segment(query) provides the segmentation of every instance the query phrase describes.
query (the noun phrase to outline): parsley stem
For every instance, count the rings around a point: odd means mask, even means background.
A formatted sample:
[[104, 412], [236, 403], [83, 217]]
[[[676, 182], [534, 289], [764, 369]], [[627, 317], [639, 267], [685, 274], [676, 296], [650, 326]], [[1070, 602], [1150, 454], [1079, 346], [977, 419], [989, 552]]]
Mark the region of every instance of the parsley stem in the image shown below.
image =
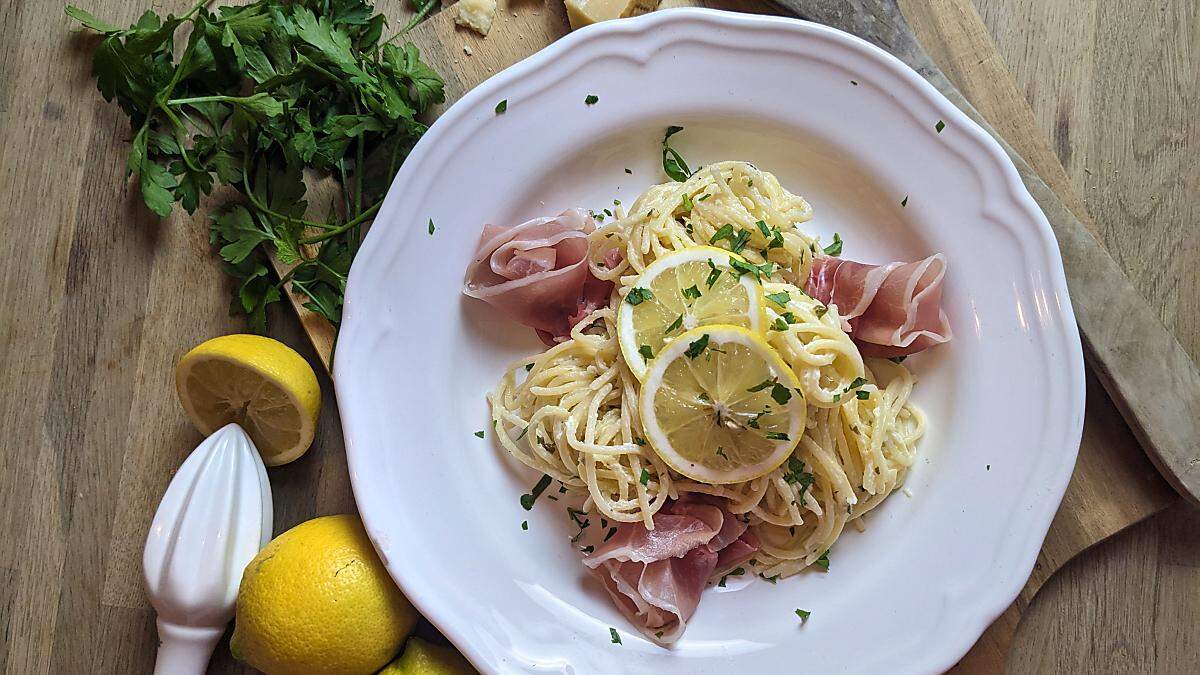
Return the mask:
[[298, 240], [300, 244], [314, 244], [329, 239], [355, 227], [372, 218], [382, 205], [382, 199], [355, 218], [340, 226], [334, 228], [315, 236]]
[[[324, 230], [329, 230], [334, 227], [327, 223], [319, 223], [279, 213], [269, 208], [257, 198], [250, 181], [250, 169], [249, 152], [243, 155], [243, 184], [245, 188], [245, 193], [252, 204], [257, 210], [271, 217], [297, 224]], [[252, 147], [249, 143], [247, 138], [247, 147]]]
[[425, 0], [425, 4], [418, 8], [417, 12], [405, 25], [398, 34], [389, 39], [385, 43], [389, 43], [397, 37], [406, 34], [427, 17], [434, 7], [439, 4], [435, 0]]

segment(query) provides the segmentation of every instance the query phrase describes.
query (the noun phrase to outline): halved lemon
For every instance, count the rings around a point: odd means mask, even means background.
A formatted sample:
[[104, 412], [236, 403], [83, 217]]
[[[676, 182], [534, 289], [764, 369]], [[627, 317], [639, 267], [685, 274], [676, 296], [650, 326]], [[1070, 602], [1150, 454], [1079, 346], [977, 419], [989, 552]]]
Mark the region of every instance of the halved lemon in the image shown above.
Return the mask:
[[183, 356], [176, 367], [176, 386], [180, 402], [198, 430], [206, 435], [233, 421], [241, 425], [250, 436], [268, 466], [275, 466], [289, 462], [304, 454], [313, 441], [321, 399], [319, 386], [313, 369], [298, 353], [276, 340], [256, 335], [236, 334], [211, 339], [199, 345]]
[[617, 325], [618, 338], [624, 359], [635, 376], [642, 380], [649, 364], [668, 343], [685, 331], [701, 326], [720, 324], [741, 326], [760, 333], [765, 325], [760, 284], [751, 275], [741, 275], [730, 267], [731, 257], [740, 260], [738, 256], [714, 247], [701, 246], [684, 249], [659, 258], [644, 270], [618, 310]]
[[779, 355], [757, 334], [740, 326], [714, 325], [689, 330], [668, 344], [651, 364], [644, 379], [639, 404], [645, 434], [662, 459], [675, 471], [695, 480], [713, 484], [728, 484], [757, 478], [780, 466], [794, 450], [806, 426], [806, 406], [796, 377]]

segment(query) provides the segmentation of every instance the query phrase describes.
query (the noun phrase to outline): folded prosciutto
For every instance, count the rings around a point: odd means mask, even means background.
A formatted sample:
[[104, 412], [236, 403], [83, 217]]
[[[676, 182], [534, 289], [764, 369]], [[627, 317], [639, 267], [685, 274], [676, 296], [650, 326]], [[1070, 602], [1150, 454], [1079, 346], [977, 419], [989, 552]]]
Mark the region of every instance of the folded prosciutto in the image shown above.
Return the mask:
[[758, 549], [758, 541], [747, 529], [747, 524], [729, 513], [718, 501], [693, 497], [668, 503], [653, 517], [654, 529], [649, 531], [642, 523], [623, 523], [618, 526], [617, 532], [583, 561], [603, 584], [620, 611], [645, 634], [663, 644], [669, 644], [678, 640], [699, 603], [701, 593], [715, 571], [729, 569], [748, 560]]
[[463, 293], [485, 301], [515, 321], [534, 328], [548, 346], [567, 336], [574, 325], [592, 311], [608, 303], [613, 283], [597, 279], [591, 273], [587, 264], [588, 236], [597, 225], [587, 212], [577, 208], [565, 211], [557, 217], [537, 218], [512, 227], [485, 225], [473, 261], [469, 267]]
[[816, 257], [804, 290], [811, 296], [824, 304], [836, 304], [842, 318], [848, 322], [850, 335], [854, 339], [863, 355], [884, 358], [909, 355], [950, 340], [952, 335], [941, 301], [946, 262], [943, 254], [936, 254], [916, 262], [894, 262], [883, 265], [871, 265], [829, 256]]

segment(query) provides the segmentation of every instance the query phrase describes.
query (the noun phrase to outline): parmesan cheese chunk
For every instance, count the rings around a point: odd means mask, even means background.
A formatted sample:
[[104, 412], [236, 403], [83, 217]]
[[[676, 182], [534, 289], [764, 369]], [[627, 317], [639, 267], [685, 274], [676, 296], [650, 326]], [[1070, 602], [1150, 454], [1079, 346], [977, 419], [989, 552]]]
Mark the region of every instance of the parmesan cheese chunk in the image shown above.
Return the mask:
[[571, 28], [575, 29], [601, 21], [651, 12], [658, 7], [659, 0], [565, 0], [565, 5], [567, 10]]
[[456, 5], [458, 10], [455, 22], [460, 25], [467, 27], [483, 36], [487, 35], [491, 27], [497, 8], [497, 0], [459, 0]]

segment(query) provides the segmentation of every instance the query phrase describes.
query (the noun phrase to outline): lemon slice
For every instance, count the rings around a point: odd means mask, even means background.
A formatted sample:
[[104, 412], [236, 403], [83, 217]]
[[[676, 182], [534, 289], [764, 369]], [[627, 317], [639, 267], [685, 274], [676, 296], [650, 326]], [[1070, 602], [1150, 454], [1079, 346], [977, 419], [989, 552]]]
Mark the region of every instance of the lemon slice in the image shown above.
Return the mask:
[[180, 402], [198, 430], [206, 435], [233, 421], [241, 425], [250, 436], [268, 466], [284, 464], [301, 456], [312, 443], [321, 400], [318, 382], [312, 368], [297, 352], [277, 341], [263, 336], [238, 334], [219, 337], [207, 341], [188, 352], [176, 365], [176, 387]]
[[758, 282], [749, 275], [741, 275], [730, 267], [730, 259], [739, 257], [718, 248], [702, 246], [684, 249], [659, 258], [643, 271], [618, 310], [617, 325], [618, 338], [624, 359], [635, 376], [643, 379], [650, 361], [673, 339], [688, 330], [701, 326], [719, 324], [742, 326], [759, 333], [766, 326], [762, 308], [762, 291]]
[[805, 429], [806, 407], [796, 376], [777, 353], [757, 334], [740, 326], [714, 325], [689, 330], [668, 344], [649, 367], [641, 389], [639, 407], [645, 434], [664, 462], [680, 474], [710, 484], [736, 483], [765, 475], [782, 464], [792, 452]]

